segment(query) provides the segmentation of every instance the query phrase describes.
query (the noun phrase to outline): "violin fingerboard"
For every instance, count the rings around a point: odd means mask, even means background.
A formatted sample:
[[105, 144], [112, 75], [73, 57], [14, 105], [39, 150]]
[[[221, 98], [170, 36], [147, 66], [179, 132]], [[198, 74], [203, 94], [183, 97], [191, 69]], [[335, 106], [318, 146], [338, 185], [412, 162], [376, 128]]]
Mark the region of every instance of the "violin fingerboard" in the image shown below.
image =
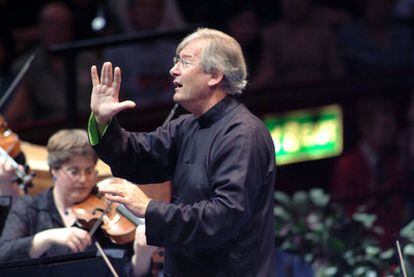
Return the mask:
[[133, 223], [137, 226], [142, 225], [140, 224], [145, 224], [145, 220], [136, 216], [127, 209], [124, 205], [120, 204], [116, 207], [116, 209], [120, 214], [124, 216]]

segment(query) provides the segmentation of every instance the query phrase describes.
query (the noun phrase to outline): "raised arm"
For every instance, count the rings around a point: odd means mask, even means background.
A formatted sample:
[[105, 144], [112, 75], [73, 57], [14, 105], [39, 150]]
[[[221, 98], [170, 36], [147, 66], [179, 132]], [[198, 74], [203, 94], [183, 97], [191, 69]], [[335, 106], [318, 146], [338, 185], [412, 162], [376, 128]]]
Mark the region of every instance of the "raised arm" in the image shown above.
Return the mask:
[[135, 103], [130, 100], [119, 102], [119, 93], [121, 81], [121, 71], [119, 67], [117, 67], [113, 70], [112, 64], [109, 62], [105, 62], [102, 67], [100, 78], [95, 65], [91, 67], [91, 77], [93, 86], [91, 100], [91, 109], [98, 124], [103, 125], [107, 124], [116, 114], [123, 110], [135, 107]]

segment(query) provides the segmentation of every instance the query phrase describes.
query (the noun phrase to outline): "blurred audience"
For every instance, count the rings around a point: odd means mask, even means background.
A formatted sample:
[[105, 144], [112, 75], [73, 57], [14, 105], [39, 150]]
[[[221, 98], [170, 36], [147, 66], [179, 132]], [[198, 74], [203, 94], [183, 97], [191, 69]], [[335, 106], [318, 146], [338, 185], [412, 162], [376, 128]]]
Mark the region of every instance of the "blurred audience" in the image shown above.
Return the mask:
[[393, 13], [396, 18], [403, 21], [408, 23], [412, 23], [414, 15], [414, 1], [412, 0], [393, 0], [394, 4]]
[[259, 21], [256, 13], [253, 8], [247, 7], [242, 7], [238, 9], [236, 7], [233, 15], [229, 17], [227, 24], [227, 32], [237, 40], [241, 46], [246, 60], [248, 71], [249, 79], [254, 79], [256, 75], [259, 61], [261, 60], [263, 52], [263, 43], [261, 35], [261, 31]]
[[[119, 66], [123, 72], [123, 89], [126, 91], [122, 93], [125, 98], [136, 101], [139, 106], [143, 106], [161, 101], [170, 101], [173, 88], [172, 82], [168, 73], [173, 64], [173, 58], [175, 55], [176, 43], [168, 40], [158, 40], [127, 45], [119, 47], [111, 48], [103, 52], [105, 59], [110, 60], [115, 66]], [[129, 19], [134, 31], [145, 31], [158, 30], [161, 26], [163, 16], [166, 11], [166, 4], [165, 0], [132, 0], [128, 2], [129, 4]]]
[[[71, 11], [65, 4], [58, 2], [53, 2], [44, 6], [40, 13], [38, 26], [40, 43], [37, 49], [37, 56], [25, 76], [19, 89], [8, 107], [6, 114], [9, 123], [31, 119], [36, 119], [50, 117], [61, 117], [65, 115], [67, 102], [65, 89], [66, 79], [66, 75], [63, 56], [51, 54], [47, 52], [48, 47], [54, 44], [69, 42], [74, 39], [73, 19], [73, 15]], [[90, 110], [89, 106], [90, 90], [89, 69], [90, 65], [96, 63], [96, 56], [90, 53], [84, 52], [77, 56], [77, 65], [76, 69], [78, 81], [78, 112], [87, 114]], [[28, 57], [24, 56], [14, 63], [16, 68], [20, 68], [22, 64]]]
[[392, 21], [393, 0], [361, 0], [362, 18], [355, 19], [343, 25], [339, 30], [338, 35], [338, 39], [345, 66], [348, 73], [356, 75], [362, 75], [394, 72], [398, 70], [403, 70], [412, 69], [414, 60], [413, 51], [413, 42], [412, 35], [409, 29], [397, 24]]
[[11, 68], [11, 64], [13, 55], [13, 51], [12, 40], [10, 35], [5, 33], [0, 33], [0, 98], [2, 97], [8, 88], [11, 84], [13, 80], [13, 74]]
[[[142, 18], [138, 20], [144, 20], [148, 22], [156, 20], [159, 20], [159, 23], [146, 24], [151, 28], [143, 28], [145, 24], [139, 23], [140, 28], [147, 29], [155, 28], [160, 29], [173, 29], [183, 27], [185, 23], [183, 16], [175, 0], [163, 0], [164, 9], [161, 15], [161, 19], [157, 19], [157, 17], [153, 17], [154, 5], [158, 6], [158, 1], [143, 1], [140, 5], [140, 11], [137, 11], [136, 15]], [[122, 32], [126, 32], [137, 31], [137, 26], [132, 22], [136, 19], [131, 19], [131, 16], [124, 16], [131, 13], [130, 8], [130, 3], [136, 0], [109, 0], [106, 4], [115, 21]]]
[[282, 17], [281, 21], [267, 27], [264, 31], [264, 46], [265, 50], [260, 67], [258, 76], [253, 82], [254, 87], [259, 88], [290, 83], [301, 83], [305, 82], [326, 80], [341, 77], [343, 73], [343, 69], [337, 51], [334, 34], [331, 28], [331, 23], [328, 24], [326, 20], [322, 20], [318, 17], [311, 0], [282, 0]]
[[414, 91], [411, 95], [411, 97], [406, 115], [407, 123], [404, 129], [402, 130], [400, 138], [400, 152], [403, 169], [404, 174], [405, 178], [409, 183], [414, 184], [414, 166], [413, 168], [414, 160]]
[[388, 99], [376, 97], [370, 97], [358, 102], [357, 116], [360, 138], [357, 145], [338, 159], [333, 168], [331, 183], [331, 191], [333, 200], [342, 203], [348, 215], [352, 215], [361, 206], [365, 206], [365, 211], [378, 215], [377, 223], [384, 228], [384, 233], [381, 239], [383, 246], [392, 247], [394, 237], [399, 231], [406, 218], [406, 200], [404, 196], [405, 185], [402, 181], [401, 168], [396, 149], [396, 118], [393, 103]]
[[10, 34], [14, 43], [14, 52], [17, 54], [21, 54], [34, 46], [37, 40], [38, 32], [36, 24], [39, 11], [44, 4], [45, 0], [33, 0], [29, 1], [21, 0], [2, 0], [0, 3], [0, 29], [5, 30]]

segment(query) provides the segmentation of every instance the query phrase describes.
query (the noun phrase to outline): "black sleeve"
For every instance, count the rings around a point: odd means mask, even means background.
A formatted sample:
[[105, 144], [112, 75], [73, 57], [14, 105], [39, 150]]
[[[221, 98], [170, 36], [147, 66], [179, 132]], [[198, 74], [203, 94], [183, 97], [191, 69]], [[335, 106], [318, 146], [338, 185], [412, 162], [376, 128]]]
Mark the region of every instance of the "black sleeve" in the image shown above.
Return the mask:
[[25, 259], [30, 258], [29, 253], [34, 235], [30, 234], [29, 228], [28, 209], [28, 198], [22, 197], [14, 204], [7, 218], [4, 230], [0, 239], [0, 261], [3, 262], [9, 261], [17, 259]]
[[115, 119], [112, 121], [98, 145], [93, 146], [99, 157], [110, 166], [114, 176], [126, 179], [134, 183], [138, 183], [142, 184], [149, 183], [158, 183], [166, 181], [170, 179], [173, 172], [175, 159], [176, 147], [174, 143], [174, 139], [182, 122], [181, 118], [172, 121], [164, 127], [158, 127], [155, 131], [147, 133], [129, 132], [120, 127]]

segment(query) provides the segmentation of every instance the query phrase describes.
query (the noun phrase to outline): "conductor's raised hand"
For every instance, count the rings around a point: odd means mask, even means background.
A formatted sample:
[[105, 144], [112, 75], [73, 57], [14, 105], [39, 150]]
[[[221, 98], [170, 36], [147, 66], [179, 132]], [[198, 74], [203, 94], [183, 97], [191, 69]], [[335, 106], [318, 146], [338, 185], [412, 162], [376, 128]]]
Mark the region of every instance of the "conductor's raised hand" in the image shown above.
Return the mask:
[[96, 65], [91, 67], [91, 77], [93, 86], [91, 100], [91, 109], [98, 124], [107, 124], [112, 118], [114, 116], [121, 111], [126, 109], [135, 107], [135, 102], [128, 100], [119, 102], [119, 93], [121, 81], [121, 71], [119, 67], [115, 67], [114, 71], [110, 62], [105, 62], [102, 67], [101, 72], [101, 76], [99, 77]]

